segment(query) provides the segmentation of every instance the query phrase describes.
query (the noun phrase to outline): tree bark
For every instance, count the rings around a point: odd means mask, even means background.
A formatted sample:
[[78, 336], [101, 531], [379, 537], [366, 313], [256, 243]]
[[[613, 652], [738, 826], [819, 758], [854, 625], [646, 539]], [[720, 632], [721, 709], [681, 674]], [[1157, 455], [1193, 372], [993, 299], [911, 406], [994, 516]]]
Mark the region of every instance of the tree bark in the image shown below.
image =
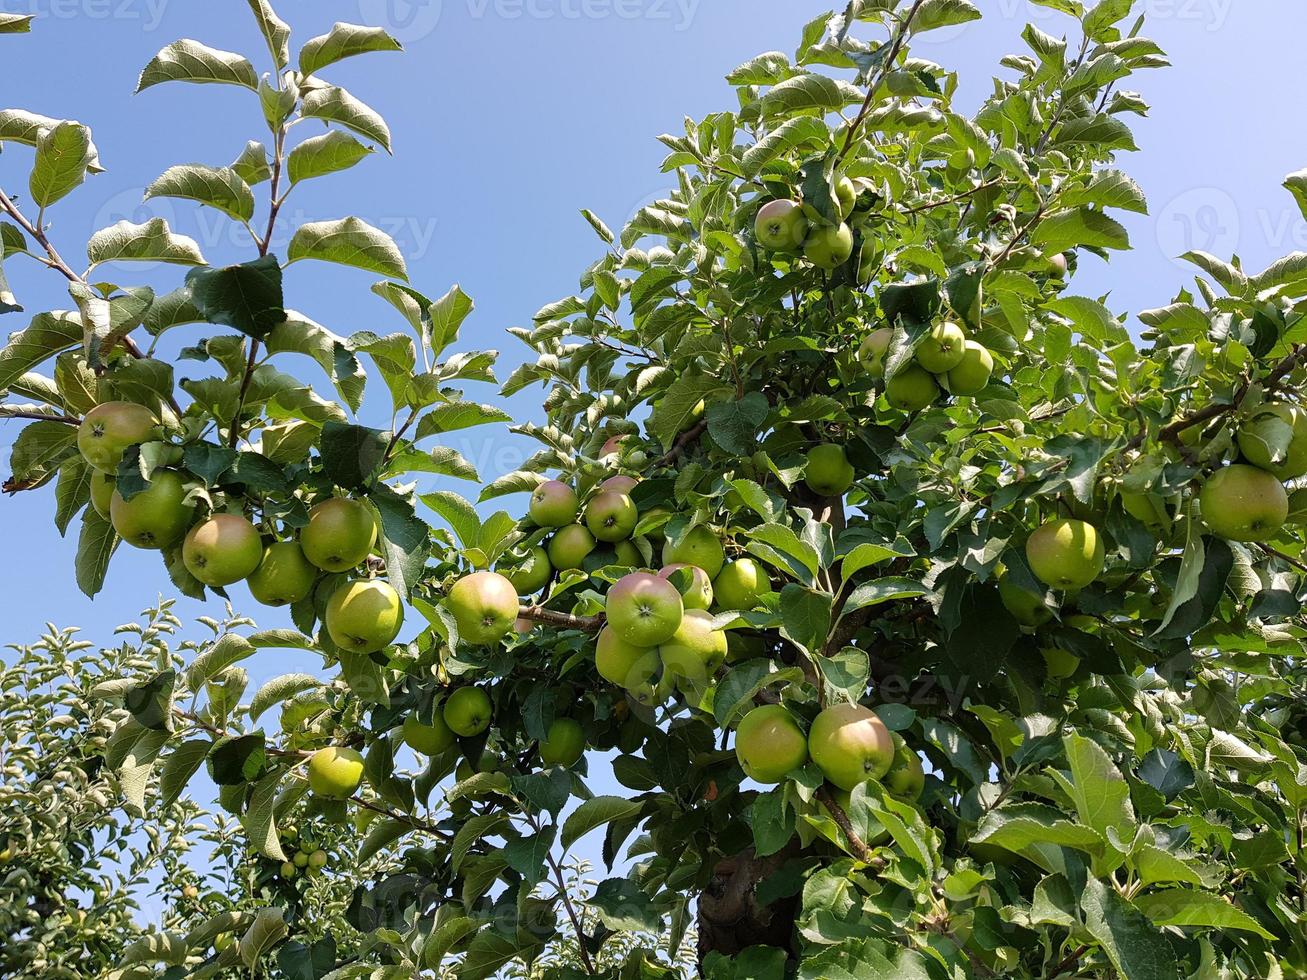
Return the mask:
[[758, 858], [751, 849], [719, 863], [710, 882], [698, 899], [698, 958], [701, 975], [705, 958], [714, 951], [730, 957], [751, 946], [762, 945], [783, 949], [791, 958], [796, 952], [793, 945], [795, 924], [800, 908], [800, 895], [777, 900], [768, 906], [759, 905], [756, 894], [757, 886], [798, 852], [792, 845], [773, 856]]

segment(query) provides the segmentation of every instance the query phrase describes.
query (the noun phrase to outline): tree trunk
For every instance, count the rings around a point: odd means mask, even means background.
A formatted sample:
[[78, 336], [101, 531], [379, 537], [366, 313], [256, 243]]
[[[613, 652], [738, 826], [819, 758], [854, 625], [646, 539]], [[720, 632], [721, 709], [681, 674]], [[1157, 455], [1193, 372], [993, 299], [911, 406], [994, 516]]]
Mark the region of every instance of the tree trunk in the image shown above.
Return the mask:
[[757, 858], [751, 849], [718, 863], [712, 879], [698, 899], [698, 956], [701, 975], [705, 957], [714, 951], [730, 957], [751, 946], [762, 945], [780, 948], [793, 955], [793, 935], [800, 904], [799, 895], [780, 899], [767, 906], [759, 906], [756, 896], [756, 888], [796, 853], [792, 846], [766, 858]]

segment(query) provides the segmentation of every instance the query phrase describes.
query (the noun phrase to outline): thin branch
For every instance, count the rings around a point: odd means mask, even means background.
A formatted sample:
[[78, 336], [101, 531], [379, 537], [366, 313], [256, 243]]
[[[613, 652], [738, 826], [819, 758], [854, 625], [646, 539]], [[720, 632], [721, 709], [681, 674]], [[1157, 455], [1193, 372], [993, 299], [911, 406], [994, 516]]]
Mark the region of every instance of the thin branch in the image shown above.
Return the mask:
[[882, 63], [876, 74], [870, 81], [866, 97], [857, 115], [847, 126], [845, 140], [835, 160], [837, 167], [851, 150], [858, 131], [869, 114], [879, 87], [895, 62], [904, 44], [912, 22], [925, 0], [914, 0], [913, 6], [909, 9], [894, 38], [887, 56]]
[[528, 620], [567, 629], [575, 629], [587, 632], [596, 633], [602, 629], [607, 621], [603, 614], [590, 617], [582, 617], [547, 609], [540, 605], [520, 606], [519, 617]]
[[823, 785], [815, 792], [815, 797], [828, 811], [849, 842], [858, 859], [877, 870], [885, 868], [885, 860], [875, 855], [870, 846], [864, 841], [853, 827], [847, 814], [835, 799], [829, 788]]
[[966, 200], [986, 189], [1004, 183], [1004, 178], [992, 178], [971, 189], [941, 200], [929, 202], [908, 208], [902, 209], [901, 214], [914, 214], [928, 211]]
[[1258, 544], [1259, 549], [1270, 556], [1282, 560], [1303, 572], [1307, 572], [1307, 564], [1301, 560], [1293, 557], [1277, 549], [1265, 544]]
[[52, 421], [61, 422], [73, 426], [80, 426], [82, 420], [76, 417], [57, 414], [46, 414], [17, 410], [11, 410], [6, 406], [0, 406], [0, 420], [9, 419], [24, 419], [40, 421]]
[[[592, 976], [596, 972], [586, 945], [586, 937], [581, 920], [570, 897], [561, 868], [554, 857], [551, 849], [546, 851], [546, 861], [552, 872], [559, 897], [576, 934], [578, 947], [586, 972]], [[539, 834], [541, 829], [538, 818], [529, 811], [525, 811], [525, 815], [535, 833]]]
[[654, 461], [653, 468], [657, 469], [671, 465], [683, 455], [690, 445], [697, 441], [702, 434], [707, 431], [708, 425], [707, 420], [702, 420], [695, 425], [678, 436], [670, 449], [665, 455]]

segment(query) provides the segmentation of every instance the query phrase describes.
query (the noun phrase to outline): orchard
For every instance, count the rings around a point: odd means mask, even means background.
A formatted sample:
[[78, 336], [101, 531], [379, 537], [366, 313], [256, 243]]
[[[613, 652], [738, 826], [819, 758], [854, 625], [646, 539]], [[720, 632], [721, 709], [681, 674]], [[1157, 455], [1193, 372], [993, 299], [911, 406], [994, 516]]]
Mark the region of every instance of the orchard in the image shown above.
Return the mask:
[[[26, 735], [0, 795], [0, 974], [23, 977], [196, 978], [849, 978], [1262, 978], [1307, 976], [1307, 693], [1301, 608], [1307, 552], [1307, 259], [1297, 252], [1256, 273], [1208, 252], [1190, 252], [1194, 280], [1167, 305], [1127, 315], [1074, 288], [1080, 262], [1128, 259], [1123, 213], [1148, 213], [1141, 187], [1121, 168], [1150, 71], [1168, 63], [1128, 0], [1046, 0], [974, 116], [954, 109], [957, 75], [913, 48], [920, 37], [982, 16], [970, 0], [857, 0], [806, 25], [794, 55], [768, 51], [730, 71], [728, 106], [661, 138], [676, 188], [615, 230], [583, 210], [598, 241], [578, 287], [509, 332], [531, 355], [503, 379], [461, 331], [474, 306], [463, 290], [421, 292], [391, 236], [355, 216], [302, 224], [274, 251], [294, 188], [359, 164], [391, 137], [380, 113], [329, 80], [338, 61], [401, 50], [385, 30], [342, 23], [297, 47], [269, 0], [227, 4], [265, 43], [255, 56], [180, 39], [145, 64], [137, 87], [199, 82], [248, 89], [249, 143], [233, 162], [177, 165], [151, 180], [146, 197], [187, 199], [249, 230], [249, 261], [218, 268], [161, 217], [96, 231], [81, 257], [55, 235], [59, 203], [102, 169], [89, 128], [22, 109], [0, 110], [0, 315], [18, 322], [0, 354], [0, 415], [16, 432], [6, 492], [53, 494], [56, 528], [79, 541], [69, 580], [94, 597], [122, 548], [157, 553], [158, 581], [139, 583], [142, 606], [161, 590], [238, 607], [201, 643], [166, 645], [181, 623], [166, 604], [136, 629], [142, 645], [78, 669], [70, 633], [24, 649], [13, 683], [46, 711], [38, 727], [17, 699], [0, 707]], [[143, 863], [184, 884], [159, 927], [133, 920], [124, 876], [85, 914], [41, 938], [92, 880], [90, 829], [174, 842]], [[338, 334], [294, 311], [286, 267], [304, 260], [365, 270], [393, 331]], [[522, 467], [484, 484], [449, 434], [503, 424], [538, 446]], [[320, 655], [321, 667], [247, 689], [249, 664], [288, 648]], [[205, 840], [231, 871], [227, 889], [202, 888], [177, 854]], [[64, 280], [68, 308], [34, 313], [21, 305], [27, 275]], [[489, 400], [499, 395], [539, 392], [544, 420], [518, 423]], [[132, 262], [178, 266], [171, 293], [133, 284]], [[199, 774], [217, 787], [217, 833], [196, 829]], [[601, 855], [602, 880], [587, 882], [569, 858], [583, 841]], [[394, 418], [388, 430], [359, 422], [365, 392]], [[31, 17], [0, 13], [0, 34], [26, 34]], [[184, 358], [162, 357], [160, 336], [185, 333]], [[431, 476], [465, 480], [467, 492], [421, 489]], [[1285, 180], [1307, 217], [1307, 174]]]

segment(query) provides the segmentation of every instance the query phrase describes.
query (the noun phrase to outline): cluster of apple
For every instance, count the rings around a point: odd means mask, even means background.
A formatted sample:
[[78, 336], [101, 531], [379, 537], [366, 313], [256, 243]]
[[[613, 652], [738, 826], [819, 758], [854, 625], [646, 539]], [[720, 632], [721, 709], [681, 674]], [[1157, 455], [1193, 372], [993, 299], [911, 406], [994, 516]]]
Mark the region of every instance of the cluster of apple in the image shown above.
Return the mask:
[[329, 861], [329, 855], [309, 833], [300, 831], [296, 826], [290, 826], [282, 830], [281, 835], [283, 852], [290, 855], [289, 859], [281, 864], [278, 870], [281, 877], [288, 880], [302, 873], [315, 873], [321, 871]]
[[[91, 485], [91, 502], [125, 542], [142, 549], [165, 550], [180, 544], [182, 560], [189, 574], [206, 586], [221, 588], [244, 580], [256, 600], [270, 606], [287, 605], [310, 597], [322, 573], [349, 573], [365, 562], [377, 544], [378, 532], [372, 508], [361, 500], [333, 497], [316, 502], [296, 540], [268, 540], [244, 514], [215, 512], [203, 518], [183, 472], [169, 467], [155, 470], [146, 489], [126, 499], [118, 489], [117, 472], [128, 448], [159, 439], [159, 422], [145, 406], [126, 402], [107, 402], [88, 412], [77, 433], [80, 452], [96, 472]], [[341, 649], [359, 653], [377, 652], [393, 641], [403, 623], [403, 607], [397, 592], [385, 581], [360, 579], [343, 582], [331, 593], [323, 620], [332, 641]]]
[[[885, 389], [886, 400], [894, 407], [907, 412], [919, 411], [934, 403], [944, 391], [960, 396], [977, 394], [988, 385], [994, 368], [994, 358], [986, 347], [967, 336], [965, 330], [954, 321], [944, 320], [933, 326], [916, 347], [913, 361], [888, 380]], [[884, 378], [886, 359], [895, 333], [890, 327], [884, 327], [872, 332], [860, 346], [859, 357], [873, 378]]]
[[839, 176], [834, 183], [834, 205], [840, 221], [832, 225], [821, 219], [816, 210], [808, 204], [791, 199], [771, 200], [760, 208], [755, 218], [754, 235], [759, 244], [768, 250], [786, 252], [801, 252], [806, 259], [819, 269], [832, 272], [850, 259], [855, 245], [853, 232], [846, 220], [852, 214], [857, 198], [857, 187], [848, 177]]
[[912, 803], [919, 798], [924, 787], [924, 770], [920, 758], [897, 733], [891, 732], [875, 712], [857, 703], [839, 703], [819, 711], [806, 734], [798, 717], [783, 704], [768, 704], [753, 708], [743, 718], [736, 733], [735, 752], [742, 770], [760, 784], [776, 784], [811, 760], [836, 789], [846, 795], [866, 780], [880, 780], [889, 792]]

